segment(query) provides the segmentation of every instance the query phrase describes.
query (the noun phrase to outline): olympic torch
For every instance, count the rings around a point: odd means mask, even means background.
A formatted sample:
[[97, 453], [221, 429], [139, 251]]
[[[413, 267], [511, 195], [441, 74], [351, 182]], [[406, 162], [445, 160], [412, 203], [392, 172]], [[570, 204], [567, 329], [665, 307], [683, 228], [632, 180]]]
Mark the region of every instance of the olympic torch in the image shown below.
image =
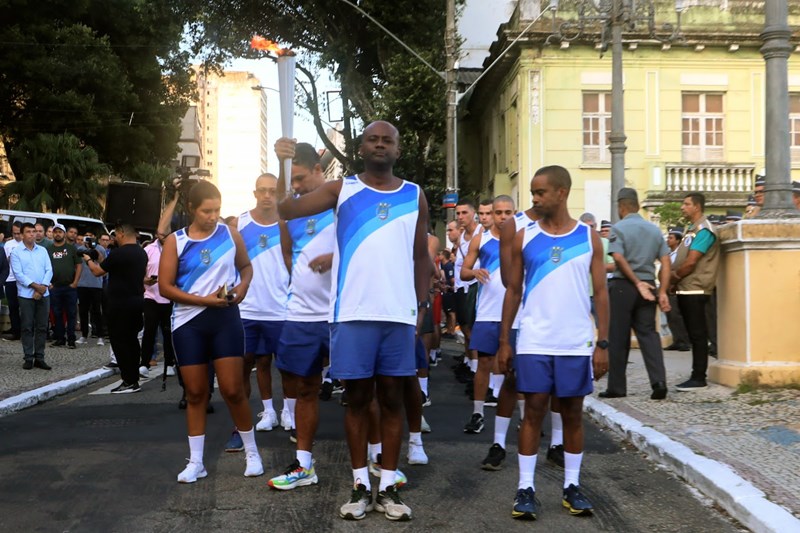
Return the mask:
[[[296, 55], [291, 49], [281, 48], [278, 44], [256, 35], [251, 39], [251, 48], [268, 52], [274, 52], [277, 56], [276, 62], [278, 67], [282, 136], [289, 139], [293, 138], [294, 94], [294, 88], [296, 61]], [[292, 193], [291, 187], [292, 159], [287, 159], [283, 161], [283, 166], [286, 188], [286, 195], [291, 197]]]

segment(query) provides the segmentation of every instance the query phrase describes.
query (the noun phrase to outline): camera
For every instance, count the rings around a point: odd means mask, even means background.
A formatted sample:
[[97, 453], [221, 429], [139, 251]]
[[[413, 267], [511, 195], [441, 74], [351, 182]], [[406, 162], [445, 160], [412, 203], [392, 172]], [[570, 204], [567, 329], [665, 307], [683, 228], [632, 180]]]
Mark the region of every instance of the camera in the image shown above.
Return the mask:
[[95, 249], [97, 242], [96, 240], [90, 237], [85, 237], [84, 240], [84, 245], [89, 249]]

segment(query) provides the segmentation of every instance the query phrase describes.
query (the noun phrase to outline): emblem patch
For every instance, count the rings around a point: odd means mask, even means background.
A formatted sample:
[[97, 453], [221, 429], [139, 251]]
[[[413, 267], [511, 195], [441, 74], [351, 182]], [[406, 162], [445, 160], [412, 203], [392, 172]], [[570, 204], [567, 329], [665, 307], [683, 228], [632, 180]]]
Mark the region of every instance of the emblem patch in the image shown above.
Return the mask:
[[202, 264], [207, 265], [211, 264], [211, 251], [208, 249], [202, 249], [200, 252], [201, 260]]
[[260, 236], [259, 234], [258, 246], [262, 248], [266, 248], [268, 243], [269, 236], [265, 234], [261, 234]]
[[550, 259], [552, 262], [557, 263], [562, 259], [563, 248], [559, 246], [554, 246], [551, 248]]
[[313, 219], [308, 219], [306, 223], [306, 233], [309, 235], [313, 235], [315, 232], [316, 219], [311, 218]]
[[376, 216], [381, 220], [386, 220], [389, 216], [389, 209], [391, 204], [384, 202], [378, 204], [376, 211]]

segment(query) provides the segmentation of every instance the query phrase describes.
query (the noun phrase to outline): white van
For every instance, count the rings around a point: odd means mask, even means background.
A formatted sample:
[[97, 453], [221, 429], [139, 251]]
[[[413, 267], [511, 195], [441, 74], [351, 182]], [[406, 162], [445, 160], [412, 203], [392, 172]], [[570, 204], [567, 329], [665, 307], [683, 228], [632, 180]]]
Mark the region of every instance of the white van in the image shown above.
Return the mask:
[[12, 237], [12, 226], [15, 221], [26, 222], [34, 224], [41, 223], [46, 229], [57, 223], [62, 224], [65, 228], [76, 227], [79, 235], [83, 235], [88, 231], [98, 236], [108, 232], [106, 227], [101, 220], [92, 218], [56, 213], [42, 213], [0, 209], [0, 230], [4, 235], [6, 239]]

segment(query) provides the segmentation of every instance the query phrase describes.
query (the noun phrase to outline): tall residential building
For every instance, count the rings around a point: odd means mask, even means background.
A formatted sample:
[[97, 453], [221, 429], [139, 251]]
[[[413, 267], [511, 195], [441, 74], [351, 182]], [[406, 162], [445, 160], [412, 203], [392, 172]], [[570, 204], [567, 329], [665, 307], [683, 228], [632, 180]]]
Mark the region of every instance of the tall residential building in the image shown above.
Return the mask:
[[197, 112], [202, 131], [202, 146], [205, 169], [211, 172], [210, 180], [218, 186], [222, 195], [222, 216], [236, 215], [253, 207], [254, 199], [252, 194], [256, 178], [266, 171], [269, 146], [267, 138], [267, 98], [259, 79], [249, 72], [235, 71], [225, 71], [220, 75], [210, 72], [205, 73], [197, 68], [198, 91]]

